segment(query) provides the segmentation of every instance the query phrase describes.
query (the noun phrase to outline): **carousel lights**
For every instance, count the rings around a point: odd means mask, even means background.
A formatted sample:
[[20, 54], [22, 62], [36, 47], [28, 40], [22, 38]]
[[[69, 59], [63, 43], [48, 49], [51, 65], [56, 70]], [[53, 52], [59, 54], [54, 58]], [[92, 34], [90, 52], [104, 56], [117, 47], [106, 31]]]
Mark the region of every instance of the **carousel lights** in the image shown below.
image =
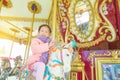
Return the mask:
[[1, 1], [3, 6], [7, 8], [11, 8], [13, 6], [10, 0], [0, 0]]
[[28, 4], [28, 8], [30, 12], [35, 13], [40, 13], [41, 11], [41, 5], [38, 3], [34, 1], [30, 1]]

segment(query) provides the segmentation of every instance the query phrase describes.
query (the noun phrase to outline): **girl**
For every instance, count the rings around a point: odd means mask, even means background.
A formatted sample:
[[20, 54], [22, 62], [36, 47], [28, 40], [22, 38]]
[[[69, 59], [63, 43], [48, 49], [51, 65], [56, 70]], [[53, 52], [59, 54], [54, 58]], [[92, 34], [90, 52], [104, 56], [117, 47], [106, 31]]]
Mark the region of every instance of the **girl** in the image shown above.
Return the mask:
[[32, 54], [28, 59], [27, 63], [29, 71], [30, 70], [32, 70], [32, 73], [36, 80], [43, 80], [45, 68], [45, 66], [48, 60], [48, 52], [50, 49], [51, 48], [57, 43], [55, 41], [51, 41], [50, 37], [51, 31], [51, 29], [48, 25], [44, 24], [40, 26], [38, 30], [38, 34], [39, 36], [38, 37], [33, 39], [31, 42], [31, 46]]

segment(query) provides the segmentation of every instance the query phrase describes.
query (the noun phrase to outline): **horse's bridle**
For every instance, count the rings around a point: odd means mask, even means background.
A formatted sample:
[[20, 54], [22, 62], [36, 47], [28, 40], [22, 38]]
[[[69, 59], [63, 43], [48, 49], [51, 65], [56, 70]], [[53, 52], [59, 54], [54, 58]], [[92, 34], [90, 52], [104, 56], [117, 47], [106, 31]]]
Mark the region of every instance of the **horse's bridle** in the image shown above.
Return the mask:
[[[62, 49], [60, 49], [60, 55], [61, 61], [57, 60], [53, 60], [53, 62], [57, 62], [59, 64], [54, 64], [53, 67], [59, 66], [63, 66], [64, 65], [63, 60]], [[69, 49], [67, 48], [62, 48], [65, 49]], [[57, 66], [54, 66], [55, 65]]]

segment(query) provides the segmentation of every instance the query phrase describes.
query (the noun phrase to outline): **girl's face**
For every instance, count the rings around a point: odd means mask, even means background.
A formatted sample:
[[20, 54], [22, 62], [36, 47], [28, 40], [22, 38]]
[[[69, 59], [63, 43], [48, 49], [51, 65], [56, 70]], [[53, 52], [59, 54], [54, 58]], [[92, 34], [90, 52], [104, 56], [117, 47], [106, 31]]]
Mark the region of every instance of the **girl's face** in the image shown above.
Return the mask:
[[45, 26], [41, 27], [41, 28], [39, 32], [39, 35], [41, 36], [48, 37], [46, 38], [50, 37], [50, 31], [48, 27]]

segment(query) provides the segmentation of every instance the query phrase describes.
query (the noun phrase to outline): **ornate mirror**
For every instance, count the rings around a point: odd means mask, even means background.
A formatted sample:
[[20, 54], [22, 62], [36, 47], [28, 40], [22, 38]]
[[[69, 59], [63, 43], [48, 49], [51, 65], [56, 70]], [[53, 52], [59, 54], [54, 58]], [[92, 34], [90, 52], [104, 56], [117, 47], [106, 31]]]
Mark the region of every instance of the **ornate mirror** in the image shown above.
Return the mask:
[[[70, 28], [69, 28], [71, 33], [74, 34], [77, 39], [82, 47], [89, 47], [97, 44], [102, 41], [107, 40], [109, 42], [111, 42], [115, 40], [116, 38], [116, 32], [113, 25], [110, 21], [108, 17], [107, 16], [110, 12], [106, 9], [109, 8], [105, 5], [107, 5], [107, 0], [105, 0], [101, 1], [101, 4], [97, 4], [99, 3], [99, 1], [91, 0], [71, 0], [71, 3], [69, 9]], [[106, 13], [107, 11], [107, 15]], [[110, 1], [109, 2], [110, 4]]]
[[[95, 31], [94, 24], [94, 18], [93, 14], [94, 14], [92, 10], [92, 6], [91, 6], [89, 1], [85, 0], [73, 0], [72, 2], [71, 0], [70, 11], [69, 9], [70, 17], [70, 21], [71, 25], [70, 28], [73, 34], [75, 34], [77, 38], [80, 42], [87, 42], [93, 40], [94, 35], [92, 34], [95, 33], [94, 29]], [[75, 26], [77, 27], [72, 27]]]
[[87, 8], [87, 6], [84, 1], [78, 1], [76, 5], [75, 6], [75, 18], [76, 26], [77, 26], [80, 33], [82, 34], [86, 34], [87, 35], [88, 28], [89, 26], [89, 22], [90, 16], [89, 12]]

